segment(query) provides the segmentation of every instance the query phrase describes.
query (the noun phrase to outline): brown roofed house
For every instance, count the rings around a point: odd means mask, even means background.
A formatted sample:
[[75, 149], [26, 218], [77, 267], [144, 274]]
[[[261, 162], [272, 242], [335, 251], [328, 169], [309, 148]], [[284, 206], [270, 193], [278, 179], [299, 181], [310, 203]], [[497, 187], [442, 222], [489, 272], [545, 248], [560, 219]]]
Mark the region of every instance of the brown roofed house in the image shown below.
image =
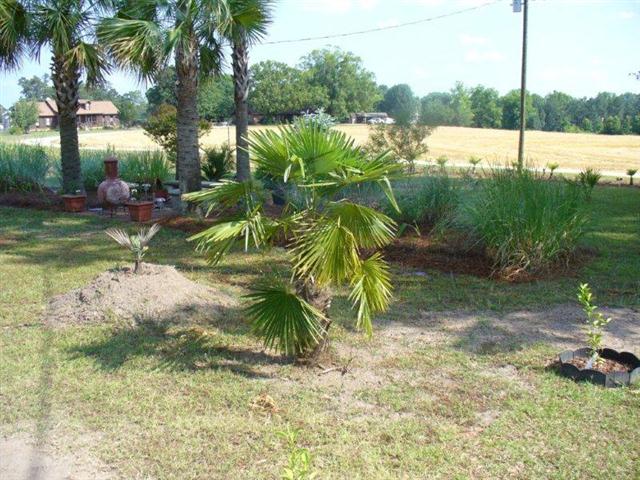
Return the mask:
[[[78, 119], [78, 128], [84, 128], [107, 127], [115, 127], [119, 126], [119, 111], [111, 101], [85, 100], [79, 100]], [[39, 118], [36, 127], [39, 129], [58, 128], [58, 112], [55, 100], [48, 98], [43, 102], [38, 102], [38, 110]]]

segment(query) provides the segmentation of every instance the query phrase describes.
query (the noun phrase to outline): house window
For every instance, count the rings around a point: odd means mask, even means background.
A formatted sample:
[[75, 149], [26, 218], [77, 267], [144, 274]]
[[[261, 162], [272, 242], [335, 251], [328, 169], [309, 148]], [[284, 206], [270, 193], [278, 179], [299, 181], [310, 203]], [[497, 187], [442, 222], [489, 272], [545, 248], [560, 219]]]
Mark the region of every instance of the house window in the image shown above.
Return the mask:
[[45, 120], [45, 124], [46, 126], [50, 126], [51, 124], [51, 118], [49, 117], [48, 116]]

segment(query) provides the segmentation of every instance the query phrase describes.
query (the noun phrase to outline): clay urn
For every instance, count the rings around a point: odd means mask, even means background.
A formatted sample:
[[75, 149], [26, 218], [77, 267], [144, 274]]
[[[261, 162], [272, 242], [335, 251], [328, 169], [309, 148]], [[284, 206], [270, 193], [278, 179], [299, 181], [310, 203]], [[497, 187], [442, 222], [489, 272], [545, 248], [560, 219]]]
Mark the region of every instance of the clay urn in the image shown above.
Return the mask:
[[98, 186], [97, 197], [99, 203], [105, 206], [115, 206], [124, 204], [129, 199], [130, 193], [129, 187], [125, 182], [118, 178], [118, 160], [114, 157], [109, 157], [104, 160], [105, 168], [105, 173], [106, 179]]

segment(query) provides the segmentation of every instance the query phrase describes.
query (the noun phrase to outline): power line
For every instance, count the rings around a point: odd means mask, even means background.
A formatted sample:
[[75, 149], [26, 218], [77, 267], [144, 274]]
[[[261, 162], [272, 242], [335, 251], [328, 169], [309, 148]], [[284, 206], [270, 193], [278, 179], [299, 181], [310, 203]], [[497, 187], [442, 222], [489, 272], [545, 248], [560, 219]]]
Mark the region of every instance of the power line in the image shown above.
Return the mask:
[[323, 40], [347, 37], [371, 33], [401, 28], [429, 22], [454, 16], [477, 10], [499, 3], [504, 0], [494, 0], [486, 3], [458, 10], [435, 16], [398, 24], [344, 33], [320, 36], [281, 40], [262, 42], [262, 45], [284, 44], [304, 42], [318, 40]]

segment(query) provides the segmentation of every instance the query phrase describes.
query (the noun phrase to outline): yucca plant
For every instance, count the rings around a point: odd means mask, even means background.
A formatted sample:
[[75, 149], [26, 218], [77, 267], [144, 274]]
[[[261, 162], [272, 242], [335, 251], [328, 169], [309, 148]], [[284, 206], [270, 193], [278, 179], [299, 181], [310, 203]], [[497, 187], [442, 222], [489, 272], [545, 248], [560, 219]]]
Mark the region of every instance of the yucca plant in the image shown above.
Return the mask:
[[252, 157], [262, 178], [276, 179], [295, 188], [299, 195], [287, 200], [281, 214], [277, 218], [268, 217], [263, 210], [264, 198], [268, 193], [260, 182], [254, 179], [243, 182], [228, 181], [211, 189], [184, 195], [185, 200], [203, 205], [210, 211], [215, 208], [230, 214], [213, 226], [188, 240], [197, 242], [198, 250], [206, 253], [211, 263], [218, 263], [237, 241], [242, 243], [246, 251], [250, 245], [260, 249], [270, 248], [275, 238], [286, 240], [292, 273], [290, 279], [256, 287], [247, 297], [251, 302], [248, 311], [256, 333], [263, 338], [266, 346], [277, 349], [288, 355], [314, 357], [326, 347], [331, 320], [328, 313], [331, 300], [330, 288], [346, 284], [351, 290], [349, 297], [357, 311], [357, 326], [371, 335], [373, 315], [386, 309], [392, 296], [389, 269], [378, 250], [391, 242], [395, 234], [395, 223], [391, 218], [367, 206], [340, 197], [343, 190], [351, 186], [377, 184], [395, 206], [390, 177], [399, 175], [401, 166], [384, 153], [370, 160], [343, 132], [324, 129], [316, 123], [300, 123], [278, 129], [254, 133], [249, 140]]
[[601, 179], [602, 175], [599, 171], [591, 168], [587, 168], [578, 174], [578, 182], [584, 189], [586, 197], [589, 201], [591, 198], [592, 192], [595, 187]]
[[148, 229], [141, 228], [137, 234], [130, 234], [121, 229], [115, 228], [108, 229], [104, 232], [119, 244], [130, 251], [134, 257], [134, 273], [138, 273], [141, 262], [148, 249], [148, 245], [153, 237], [157, 234], [160, 229], [160, 225], [154, 224]]
[[636, 174], [639, 171], [636, 169], [628, 169], [626, 172], [626, 173], [629, 177], [629, 185], [633, 186], [634, 182], [633, 183], [633, 178]]

